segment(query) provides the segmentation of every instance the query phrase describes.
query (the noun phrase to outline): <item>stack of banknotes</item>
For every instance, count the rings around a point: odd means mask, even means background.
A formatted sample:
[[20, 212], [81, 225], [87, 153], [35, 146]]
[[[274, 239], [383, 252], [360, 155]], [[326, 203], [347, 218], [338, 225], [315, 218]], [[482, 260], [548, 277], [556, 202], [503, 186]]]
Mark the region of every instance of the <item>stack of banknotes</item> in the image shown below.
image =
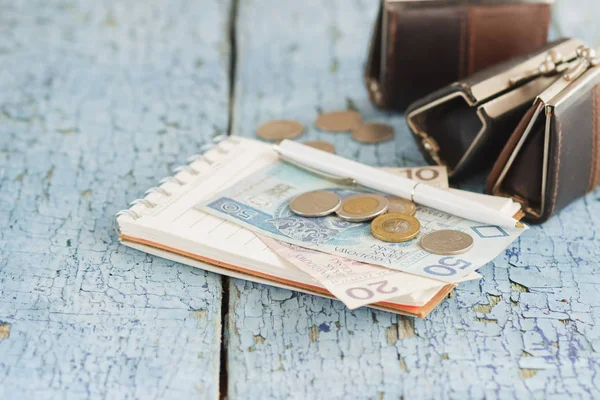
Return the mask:
[[[334, 215], [315, 218], [307, 218], [293, 213], [289, 206], [291, 199], [308, 191], [327, 190], [338, 194], [342, 199], [360, 193], [370, 193], [368, 189], [336, 183], [284, 162], [279, 162], [257, 172], [198, 205], [199, 209], [253, 231], [266, 245], [290, 264], [310, 275], [351, 309], [395, 298], [399, 290], [425, 279], [454, 284], [480, 278], [475, 271], [495, 258], [526, 230], [491, 226], [463, 219], [440, 211], [417, 205], [416, 217], [421, 223], [421, 236], [432, 232], [449, 229], [466, 233], [472, 237], [474, 244], [466, 253], [458, 255], [438, 255], [424, 250], [417, 240], [399, 243], [387, 243], [372, 236], [369, 222], [353, 224]], [[451, 190], [508, 213], [518, 210], [519, 206], [508, 199], [449, 189], [446, 168], [429, 166], [409, 169], [385, 168], [389, 172], [394, 172], [442, 189]]]

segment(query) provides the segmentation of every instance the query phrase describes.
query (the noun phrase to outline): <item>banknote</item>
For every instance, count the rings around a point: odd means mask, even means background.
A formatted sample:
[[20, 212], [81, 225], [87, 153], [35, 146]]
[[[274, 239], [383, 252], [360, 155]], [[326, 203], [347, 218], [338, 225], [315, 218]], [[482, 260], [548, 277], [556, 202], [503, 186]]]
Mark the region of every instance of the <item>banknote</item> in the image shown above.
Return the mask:
[[369, 264], [373, 264], [450, 283], [456, 282], [493, 259], [508, 247], [525, 229], [497, 227], [466, 220], [441, 211], [419, 206], [415, 217], [421, 222], [421, 235], [441, 229], [455, 229], [466, 232], [474, 238], [474, 247], [461, 256], [439, 256], [426, 252], [419, 246], [418, 239], [403, 243], [386, 243], [372, 237], [369, 223], [355, 223], [344, 221], [334, 216], [315, 218], [300, 217], [292, 213], [288, 206], [290, 199], [297, 195], [308, 191], [321, 189], [334, 191], [342, 198], [358, 193], [369, 191], [356, 187], [341, 186], [290, 164], [279, 162], [260, 170], [196, 206], [208, 213], [237, 224], [255, 232], [277, 240]]
[[382, 167], [378, 169], [411, 179], [421, 182], [440, 189], [449, 189], [447, 169], [445, 166], [426, 166], [422, 167], [399, 168], [395, 167]]
[[[257, 235], [267, 246], [282, 258], [301, 270], [310, 275], [321, 284], [333, 295], [341, 301], [350, 309], [388, 300], [397, 297], [434, 288], [441, 288], [444, 284], [439, 281], [360, 262], [286, 243], [275, 240], [262, 235]], [[474, 271], [463, 280], [473, 280], [482, 277]]]

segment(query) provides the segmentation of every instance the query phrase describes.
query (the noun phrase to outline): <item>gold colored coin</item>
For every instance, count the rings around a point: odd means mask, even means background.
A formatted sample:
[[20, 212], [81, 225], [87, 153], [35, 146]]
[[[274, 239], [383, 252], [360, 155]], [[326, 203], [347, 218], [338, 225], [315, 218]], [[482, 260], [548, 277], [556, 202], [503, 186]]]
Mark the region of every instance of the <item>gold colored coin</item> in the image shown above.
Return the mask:
[[394, 197], [388, 197], [389, 206], [388, 207], [388, 213], [395, 213], [406, 214], [412, 216], [416, 214], [417, 209], [415, 204], [411, 201], [406, 199]]
[[368, 197], [359, 197], [348, 200], [350, 201], [345, 202], [343, 208], [346, 212], [354, 214], [362, 214], [367, 213], [377, 208], [380, 202], [376, 199]]
[[273, 141], [279, 141], [285, 139], [293, 139], [301, 135], [304, 130], [304, 126], [299, 122], [291, 120], [272, 120], [260, 125], [257, 130], [257, 135], [263, 139]]
[[357, 194], [345, 198], [342, 202], [340, 209], [335, 213], [342, 219], [353, 222], [361, 222], [370, 220], [384, 213], [388, 207], [388, 200], [383, 196], [376, 194]]
[[303, 143], [305, 145], [320, 150], [330, 153], [335, 153], [335, 149], [334, 145], [328, 142], [324, 141], [308, 141]]
[[352, 135], [353, 139], [359, 142], [364, 143], [378, 143], [390, 140], [394, 137], [394, 128], [390, 125], [375, 123], [365, 123], [357, 129], [353, 131]]
[[290, 202], [289, 206], [292, 212], [298, 215], [308, 217], [322, 217], [333, 213], [338, 210], [341, 204], [341, 198], [335, 193], [323, 190], [319, 190], [301, 194], [293, 198]]
[[330, 132], [349, 132], [359, 128], [362, 124], [362, 117], [358, 112], [346, 110], [347, 111], [333, 111], [320, 114], [315, 123], [317, 128]]
[[417, 237], [420, 231], [420, 222], [415, 218], [410, 215], [395, 213], [393, 214], [385, 214], [378, 217], [371, 223], [371, 232], [374, 237], [382, 241], [396, 243], [409, 241]]
[[440, 230], [427, 234], [421, 238], [420, 244], [423, 249], [431, 253], [441, 255], [456, 255], [464, 253], [470, 250], [474, 244], [474, 240], [469, 234], [455, 230]]

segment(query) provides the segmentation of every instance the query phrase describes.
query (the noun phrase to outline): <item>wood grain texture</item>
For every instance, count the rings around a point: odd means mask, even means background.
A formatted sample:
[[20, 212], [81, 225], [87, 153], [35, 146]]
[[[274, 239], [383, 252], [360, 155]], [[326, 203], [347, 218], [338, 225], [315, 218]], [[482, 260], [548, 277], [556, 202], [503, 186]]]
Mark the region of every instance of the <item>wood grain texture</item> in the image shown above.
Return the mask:
[[[415, 320], [366, 309], [349, 312], [341, 303], [237, 280], [231, 282], [228, 323], [228, 397], [233, 398], [387, 398], [475, 398], [591, 398], [600, 395], [600, 331], [595, 325], [600, 319], [599, 271], [600, 241], [596, 233], [600, 223], [600, 200], [597, 192], [577, 202], [542, 227], [533, 228], [502, 255], [479, 271], [485, 276], [481, 281], [464, 284], [426, 320]], [[335, 144], [338, 154], [376, 165], [403, 166], [424, 164], [408, 133], [403, 118], [384, 114], [370, 107], [362, 82], [362, 69], [371, 25], [376, 12], [377, 1], [330, 1], [308, 0], [283, 4], [273, 0], [241, 0], [237, 20], [237, 57], [233, 133], [253, 137], [256, 126], [271, 118], [291, 118], [307, 124], [307, 132], [297, 140], [328, 140]], [[346, 135], [318, 132], [312, 123], [320, 111], [357, 107], [366, 120], [393, 123], [397, 133], [395, 141], [377, 145], [359, 145]], [[556, 22], [553, 29], [568, 35], [569, 27], [578, 28], [572, 11], [565, 22]], [[481, 191], [481, 180], [472, 181], [464, 186]], [[589, 0], [587, 9], [577, 10], [580, 19], [593, 10]], [[561, 9], [570, 7], [562, 0]]]
[[227, 34], [230, 11], [229, 1], [103, 1], [3, 1], [0, 16], [0, 265], [0, 399], [87, 399], [216, 398], [218, 393], [222, 277], [119, 246], [112, 227], [114, 214], [167, 174], [213, 136], [227, 131], [229, 42]]
[[[230, 309], [221, 311], [221, 277], [120, 247], [112, 230], [112, 215], [216, 135], [227, 133], [229, 105], [228, 65], [232, 54], [227, 33], [231, 1], [59, 1], [3, 1], [0, 16], [0, 283], [0, 398], [146, 399], [151, 398], [215, 398], [218, 392], [220, 321], [226, 319], [229, 398], [528, 398], [591, 398], [599, 394], [600, 309], [599, 248], [600, 204], [597, 192], [576, 203], [542, 227], [535, 228], [483, 270], [483, 281], [464, 285], [426, 320], [412, 320], [366, 309], [350, 312], [338, 302], [235, 280], [228, 282]], [[282, 117], [298, 119], [309, 127], [300, 140], [324, 139], [335, 143], [339, 154], [377, 165], [422, 165], [401, 117], [383, 114], [370, 106], [362, 82], [362, 66], [377, 2], [366, 0], [305, 1], [241, 0], [237, 21], [237, 66], [233, 133], [252, 137], [259, 122]], [[321, 110], [358, 108], [366, 119], [395, 125], [397, 140], [379, 145], [359, 145], [346, 136], [318, 132], [311, 124]], [[552, 36], [580, 36], [595, 45], [600, 41], [595, 0], [557, 0]], [[473, 180], [464, 186], [480, 190], [480, 181]]]

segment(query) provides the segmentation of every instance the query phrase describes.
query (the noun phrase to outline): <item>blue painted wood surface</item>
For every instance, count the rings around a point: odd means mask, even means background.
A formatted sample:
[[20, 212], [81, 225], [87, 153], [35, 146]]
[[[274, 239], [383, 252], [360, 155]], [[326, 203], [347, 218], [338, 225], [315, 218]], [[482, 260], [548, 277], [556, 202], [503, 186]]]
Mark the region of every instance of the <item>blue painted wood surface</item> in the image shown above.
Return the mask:
[[128, 399], [217, 397], [218, 389], [221, 312], [221, 276], [140, 253], [119, 245], [112, 227], [114, 213], [141, 194], [215, 135], [227, 131], [229, 43], [227, 26], [230, 2], [155, 1], [118, 2], [16, 1], [3, 2], [0, 23], [0, 399]]
[[[229, 398], [572, 398], [592, 398], [599, 395], [600, 303], [599, 255], [600, 197], [597, 192], [575, 203], [544, 226], [534, 228], [482, 271], [484, 280], [463, 285], [425, 321], [365, 309], [349, 312], [341, 303], [215, 275], [133, 251], [117, 243], [111, 216], [216, 135], [228, 132], [251, 137], [257, 124], [272, 118], [294, 118], [309, 126], [301, 140], [324, 139], [336, 144], [337, 153], [376, 165], [418, 165], [423, 163], [400, 116], [379, 112], [369, 104], [362, 82], [362, 69], [377, 2], [366, 0], [240, 1], [234, 22], [230, 1], [107, 1], [4, 2], [0, 16], [0, 312], [0, 398], [71, 398], [76, 399], [217, 398], [222, 382]], [[369, 120], [392, 123], [398, 132], [395, 141], [378, 145], [359, 145], [346, 136], [319, 132], [311, 125], [319, 111], [355, 107]], [[595, 0], [557, 0], [552, 36], [577, 35], [595, 45], [600, 43]], [[229, 37], [229, 23], [236, 24], [235, 82], [229, 82], [229, 65], [234, 54]], [[220, 358], [222, 320], [225, 324], [226, 366]], [[223, 288], [228, 290], [228, 309], [221, 309]], [[229, 84], [234, 84], [234, 97], [229, 101]]]
[[[600, 225], [600, 203], [596, 193], [574, 204], [549, 223], [532, 229], [495, 261], [481, 269], [483, 280], [464, 284], [424, 321], [366, 309], [350, 312], [337, 302], [240, 281], [232, 281], [230, 292], [228, 363], [229, 395], [235, 398], [400, 398], [549, 398], [589, 398], [598, 393], [600, 383], [597, 379], [600, 342], [595, 324], [598, 312], [600, 281], [594, 277], [599, 268], [600, 241], [595, 232]], [[371, 26], [378, 4], [370, 1], [307, 1], [288, 3], [284, 7], [274, 0], [242, 1], [238, 13], [238, 45], [233, 128], [234, 134], [253, 136], [252, 128], [271, 118], [294, 118], [308, 125], [307, 132], [299, 140], [325, 139], [334, 143], [339, 154], [376, 165], [419, 165], [424, 163], [408, 132], [403, 117], [378, 112], [369, 103], [362, 82], [362, 70]], [[360, 145], [345, 135], [320, 132], [312, 125], [319, 111], [350, 107], [356, 107], [366, 120], [391, 123], [396, 127], [396, 141], [377, 145]], [[586, 18], [593, 5], [574, 11], [563, 1], [561, 10], [568, 9], [568, 20], [581, 33], [576, 17]], [[568, 29], [556, 21], [553, 35], [568, 34]], [[469, 185], [481, 190], [481, 183]]]

